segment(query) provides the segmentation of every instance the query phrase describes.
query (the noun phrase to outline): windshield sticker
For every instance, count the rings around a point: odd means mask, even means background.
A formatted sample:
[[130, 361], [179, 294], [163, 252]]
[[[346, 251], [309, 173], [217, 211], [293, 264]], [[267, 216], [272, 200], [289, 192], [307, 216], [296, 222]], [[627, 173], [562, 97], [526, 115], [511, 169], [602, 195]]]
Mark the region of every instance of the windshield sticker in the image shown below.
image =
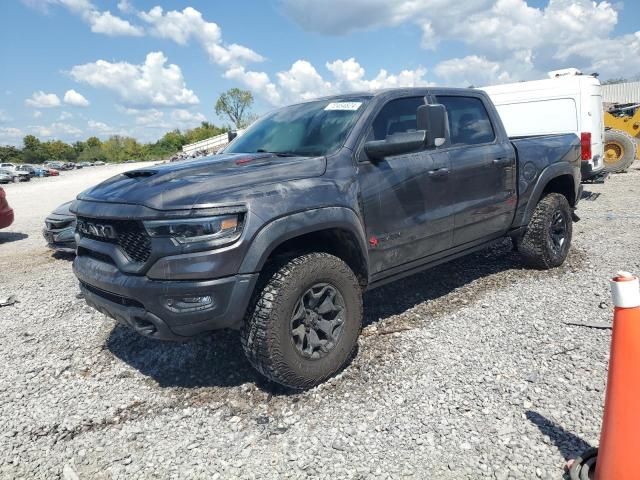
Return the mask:
[[356, 111], [362, 104], [362, 102], [334, 102], [329, 104], [323, 109], [326, 111]]

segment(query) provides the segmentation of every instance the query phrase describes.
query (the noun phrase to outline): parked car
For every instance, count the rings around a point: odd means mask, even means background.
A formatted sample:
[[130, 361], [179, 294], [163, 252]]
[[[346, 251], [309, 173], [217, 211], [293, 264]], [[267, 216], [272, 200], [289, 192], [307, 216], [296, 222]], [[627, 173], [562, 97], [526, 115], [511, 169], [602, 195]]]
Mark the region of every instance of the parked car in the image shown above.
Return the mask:
[[66, 202], [55, 209], [45, 220], [45, 225], [42, 233], [49, 247], [54, 250], [64, 252], [71, 253], [75, 252], [76, 244], [74, 236], [76, 227], [76, 216], [70, 212], [69, 207], [72, 202]]
[[4, 168], [0, 168], [0, 172], [2, 172], [6, 175], [10, 176], [13, 182], [20, 182], [29, 181], [31, 178], [28, 172], [22, 171], [16, 169], [12, 170]]
[[3, 162], [5, 163], [0, 163], [0, 169], [10, 170], [12, 171], [16, 170], [17, 166], [17, 165], [13, 163]]
[[362, 323], [362, 292], [481, 249], [504, 237], [511, 237], [526, 264], [544, 270], [562, 265], [570, 250], [575, 206], [580, 198], [580, 137], [570, 134], [510, 139], [488, 95], [480, 90], [432, 87], [394, 89], [329, 97], [286, 107], [265, 115], [229, 144], [221, 155], [127, 171], [81, 193], [70, 209], [77, 215], [78, 253], [72, 265], [87, 303], [145, 336], [157, 339], [183, 339], [204, 331], [226, 328], [240, 328], [242, 345], [251, 364], [267, 378], [292, 388], [307, 388], [324, 381], [347, 364], [356, 347]]
[[28, 164], [24, 164], [22, 165], [18, 165], [16, 168], [17, 171], [23, 171], [28, 173], [31, 178], [32, 178], [37, 175], [36, 174], [36, 170], [34, 166]]
[[35, 174], [36, 177], [46, 177], [50, 176], [50, 172], [48, 168], [41, 166], [34, 166]]
[[576, 134], [581, 140], [582, 180], [592, 180], [605, 174], [604, 151], [604, 113], [600, 80], [594, 75], [584, 75], [575, 68], [549, 72], [549, 79], [514, 83], [483, 87], [494, 103], [509, 135], [513, 137], [570, 133]]
[[0, 184], [5, 184], [14, 181], [14, 176], [13, 172], [8, 171], [0, 169]]
[[45, 162], [44, 165], [46, 167], [60, 171], [61, 170], [66, 170], [67, 168], [64, 163], [55, 161], [51, 161], [53, 162]]
[[10, 207], [7, 200], [6, 196], [6, 192], [0, 187], [0, 229], [5, 228], [9, 226], [13, 223], [14, 219], [14, 211]]
[[93, 166], [104, 166], [106, 163], [103, 161], [97, 161], [93, 163]]
[[92, 163], [85, 161], [81, 162], [78, 162], [77, 164], [77, 168], [85, 168], [93, 166]]
[[47, 170], [49, 174], [49, 176], [59, 176], [60, 174], [60, 173], [57, 169], [49, 167], [48, 166]]

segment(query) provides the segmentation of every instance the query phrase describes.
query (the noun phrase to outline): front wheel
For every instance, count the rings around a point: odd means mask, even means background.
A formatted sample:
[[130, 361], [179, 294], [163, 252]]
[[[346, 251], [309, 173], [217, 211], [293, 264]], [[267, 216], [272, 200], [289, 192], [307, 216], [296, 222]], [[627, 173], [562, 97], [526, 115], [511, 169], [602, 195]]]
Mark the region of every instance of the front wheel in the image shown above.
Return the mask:
[[557, 267], [563, 264], [568, 255], [572, 238], [572, 215], [571, 208], [565, 196], [557, 193], [550, 193], [540, 200], [535, 209], [524, 236], [518, 241], [517, 248], [526, 264], [535, 268], [546, 269]]
[[341, 259], [326, 253], [311, 253], [291, 259], [283, 265], [266, 271], [263, 278], [262, 287], [256, 294], [246, 318], [241, 337], [244, 350], [251, 364], [268, 379], [291, 388], [300, 389], [310, 388], [326, 380], [345, 366], [354, 352], [361, 327], [362, 317], [362, 291], [355, 274]]

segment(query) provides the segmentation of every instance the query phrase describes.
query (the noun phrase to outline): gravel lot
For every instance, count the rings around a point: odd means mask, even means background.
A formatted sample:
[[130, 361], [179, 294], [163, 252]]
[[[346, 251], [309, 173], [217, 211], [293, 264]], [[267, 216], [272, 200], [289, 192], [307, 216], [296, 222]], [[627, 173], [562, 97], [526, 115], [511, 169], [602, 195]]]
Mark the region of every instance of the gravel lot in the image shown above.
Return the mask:
[[545, 272], [522, 269], [509, 241], [469, 257], [368, 293], [365, 299], [366, 322], [356, 359], [341, 375], [306, 393], [290, 393], [259, 379], [244, 358], [236, 333], [218, 332], [185, 344], [158, 343], [137, 336], [84, 305], [68, 259], [54, 257], [45, 247], [39, 230], [48, 211], [88, 186], [126, 167], [101, 167], [5, 188], [16, 213], [16, 224], [0, 233], [0, 297], [15, 293], [21, 303], [0, 310], [0, 478], [317, 478], [449, 478], [560, 478], [565, 460], [598, 443], [610, 337], [610, 330], [570, 326], [566, 322], [611, 322], [612, 312], [607, 279], [620, 267], [640, 273], [640, 169], [637, 163], [629, 173], [612, 176], [606, 184], [584, 187], [600, 197], [581, 202], [571, 256], [563, 268]]

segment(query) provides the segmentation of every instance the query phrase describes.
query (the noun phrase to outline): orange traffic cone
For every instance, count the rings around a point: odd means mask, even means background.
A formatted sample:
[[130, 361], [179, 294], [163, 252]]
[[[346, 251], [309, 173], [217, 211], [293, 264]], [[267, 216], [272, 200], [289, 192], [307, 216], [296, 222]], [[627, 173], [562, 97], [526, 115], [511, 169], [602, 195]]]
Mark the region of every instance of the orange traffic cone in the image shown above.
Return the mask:
[[596, 480], [640, 480], [640, 289], [638, 279], [627, 272], [620, 272], [611, 280], [611, 291], [615, 308], [604, 414], [596, 465]]

